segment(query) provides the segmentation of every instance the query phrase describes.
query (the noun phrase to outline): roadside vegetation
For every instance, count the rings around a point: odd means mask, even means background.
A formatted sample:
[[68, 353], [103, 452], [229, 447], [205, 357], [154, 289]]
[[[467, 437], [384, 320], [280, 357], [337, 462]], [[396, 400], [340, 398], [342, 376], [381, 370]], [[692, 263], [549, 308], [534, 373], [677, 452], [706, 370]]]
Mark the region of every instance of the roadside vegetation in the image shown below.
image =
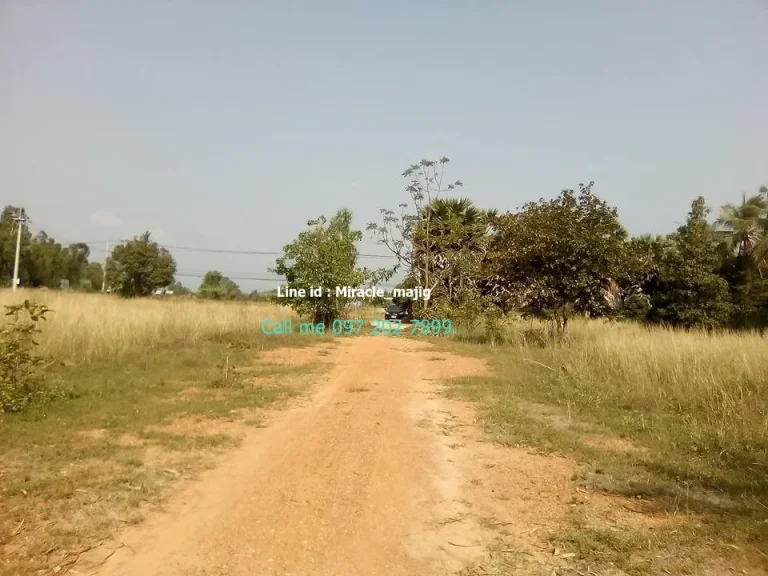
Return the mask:
[[550, 546], [577, 555], [580, 565], [607, 568], [612, 564], [630, 574], [700, 574], [701, 566], [714, 558], [746, 557], [748, 565], [768, 567], [768, 412], [766, 337], [752, 332], [711, 333], [704, 330], [685, 331], [600, 320], [573, 321], [567, 342], [552, 342], [545, 322], [517, 319], [504, 325], [504, 341], [492, 348], [486, 345], [482, 330], [444, 343], [454, 351], [488, 358], [494, 369], [492, 376], [458, 378], [448, 382], [448, 394], [479, 403], [482, 424], [492, 440], [503, 444], [570, 456], [579, 462], [579, 473], [571, 480], [586, 490], [625, 496], [634, 500], [643, 514], [671, 519], [668, 528], [620, 530], [597, 519], [573, 513], [551, 537]]
[[[246, 428], [262, 425], [264, 408], [276, 406], [305, 389], [309, 376], [321, 369], [321, 364], [288, 365], [263, 361], [263, 354], [276, 347], [318, 344], [314, 339], [292, 335], [268, 338], [259, 329], [262, 318], [288, 318], [285, 310], [270, 305], [186, 300], [166, 301], [58, 292], [20, 291], [14, 295], [7, 291], [0, 296], [0, 303], [16, 313], [4, 326], [0, 397], [4, 406], [0, 421], [0, 575], [50, 573], [71, 567], [83, 551], [114, 534], [120, 526], [140, 521], [149, 510], [157, 509], [177, 484], [211, 465], [214, 454], [236, 445]], [[42, 309], [31, 300], [42, 297], [46, 300], [44, 319], [32, 320]]]

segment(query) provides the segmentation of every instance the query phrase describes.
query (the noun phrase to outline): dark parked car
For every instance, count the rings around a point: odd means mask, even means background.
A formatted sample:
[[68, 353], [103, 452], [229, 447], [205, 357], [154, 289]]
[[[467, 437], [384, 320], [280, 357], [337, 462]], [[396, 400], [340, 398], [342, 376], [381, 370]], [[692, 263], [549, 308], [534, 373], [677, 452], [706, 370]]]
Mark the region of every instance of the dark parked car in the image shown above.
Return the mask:
[[392, 304], [385, 309], [384, 320], [400, 320], [405, 323], [410, 322], [410, 311], [408, 307], [403, 305], [397, 304]]

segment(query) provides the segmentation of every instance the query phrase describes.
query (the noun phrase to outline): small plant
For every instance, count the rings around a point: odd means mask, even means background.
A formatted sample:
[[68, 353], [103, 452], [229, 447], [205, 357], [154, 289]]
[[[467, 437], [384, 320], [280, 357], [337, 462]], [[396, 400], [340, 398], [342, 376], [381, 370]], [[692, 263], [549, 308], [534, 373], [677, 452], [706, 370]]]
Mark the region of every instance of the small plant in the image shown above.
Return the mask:
[[236, 370], [236, 366], [230, 362], [231, 356], [236, 353], [247, 349], [250, 347], [248, 343], [243, 341], [234, 341], [227, 343], [227, 350], [223, 363], [217, 366], [221, 371], [221, 376], [212, 382], [211, 386], [215, 388], [243, 388], [242, 374]]
[[44, 306], [26, 300], [21, 304], [5, 305], [6, 315], [13, 318], [0, 329], [0, 413], [15, 412], [21, 411], [39, 395], [46, 396], [37, 385], [38, 370], [45, 360], [34, 353], [38, 344], [35, 340], [35, 335], [41, 333], [37, 322], [46, 319], [44, 315], [52, 310]]

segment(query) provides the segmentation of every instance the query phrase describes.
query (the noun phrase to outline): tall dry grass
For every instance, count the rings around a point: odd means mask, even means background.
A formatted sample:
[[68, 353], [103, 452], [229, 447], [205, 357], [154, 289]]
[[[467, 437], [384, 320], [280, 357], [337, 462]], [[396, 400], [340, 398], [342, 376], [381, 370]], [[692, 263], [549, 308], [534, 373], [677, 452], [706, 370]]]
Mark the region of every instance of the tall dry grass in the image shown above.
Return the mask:
[[119, 359], [126, 353], [145, 350], [170, 343], [181, 345], [195, 344], [205, 340], [226, 337], [238, 337], [253, 340], [267, 337], [261, 332], [261, 321], [266, 318], [280, 320], [294, 316], [289, 309], [269, 304], [257, 303], [202, 301], [190, 299], [165, 300], [157, 299], [142, 299], [128, 300], [107, 294], [92, 294], [39, 290], [1, 290], [0, 295], [0, 306], [21, 302], [26, 299], [33, 300], [52, 309], [42, 327], [43, 331], [38, 339], [41, 352], [58, 360], [78, 363], [99, 360]]
[[513, 322], [507, 329], [507, 344], [498, 349], [500, 360], [517, 384], [549, 399], [597, 414], [604, 410], [666, 415], [686, 430], [686, 442], [692, 445], [723, 450], [723, 457], [739, 452], [765, 455], [768, 450], [768, 338], [757, 333], [735, 332], [712, 333], [641, 326], [637, 324], [582, 320], [571, 322], [567, 344], [545, 344], [542, 329], [525, 322]]

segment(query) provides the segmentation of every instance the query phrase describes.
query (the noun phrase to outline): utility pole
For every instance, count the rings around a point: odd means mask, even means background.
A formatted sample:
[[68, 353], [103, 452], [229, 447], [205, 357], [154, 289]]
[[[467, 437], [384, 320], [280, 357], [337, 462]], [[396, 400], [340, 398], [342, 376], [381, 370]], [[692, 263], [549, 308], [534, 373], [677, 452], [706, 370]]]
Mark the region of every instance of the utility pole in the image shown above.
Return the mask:
[[29, 221], [24, 213], [22, 208], [19, 208], [18, 216], [14, 217], [12, 221], [17, 222], [18, 226], [16, 246], [12, 289], [15, 293], [17, 289], [19, 269], [20, 250], [21, 234], [24, 224], [28, 223]]
[[106, 244], [106, 248], [105, 257], [104, 261], [102, 265], [102, 286], [101, 290], [103, 294], [106, 289], [106, 263], [109, 256], [109, 243], [107, 240]]

